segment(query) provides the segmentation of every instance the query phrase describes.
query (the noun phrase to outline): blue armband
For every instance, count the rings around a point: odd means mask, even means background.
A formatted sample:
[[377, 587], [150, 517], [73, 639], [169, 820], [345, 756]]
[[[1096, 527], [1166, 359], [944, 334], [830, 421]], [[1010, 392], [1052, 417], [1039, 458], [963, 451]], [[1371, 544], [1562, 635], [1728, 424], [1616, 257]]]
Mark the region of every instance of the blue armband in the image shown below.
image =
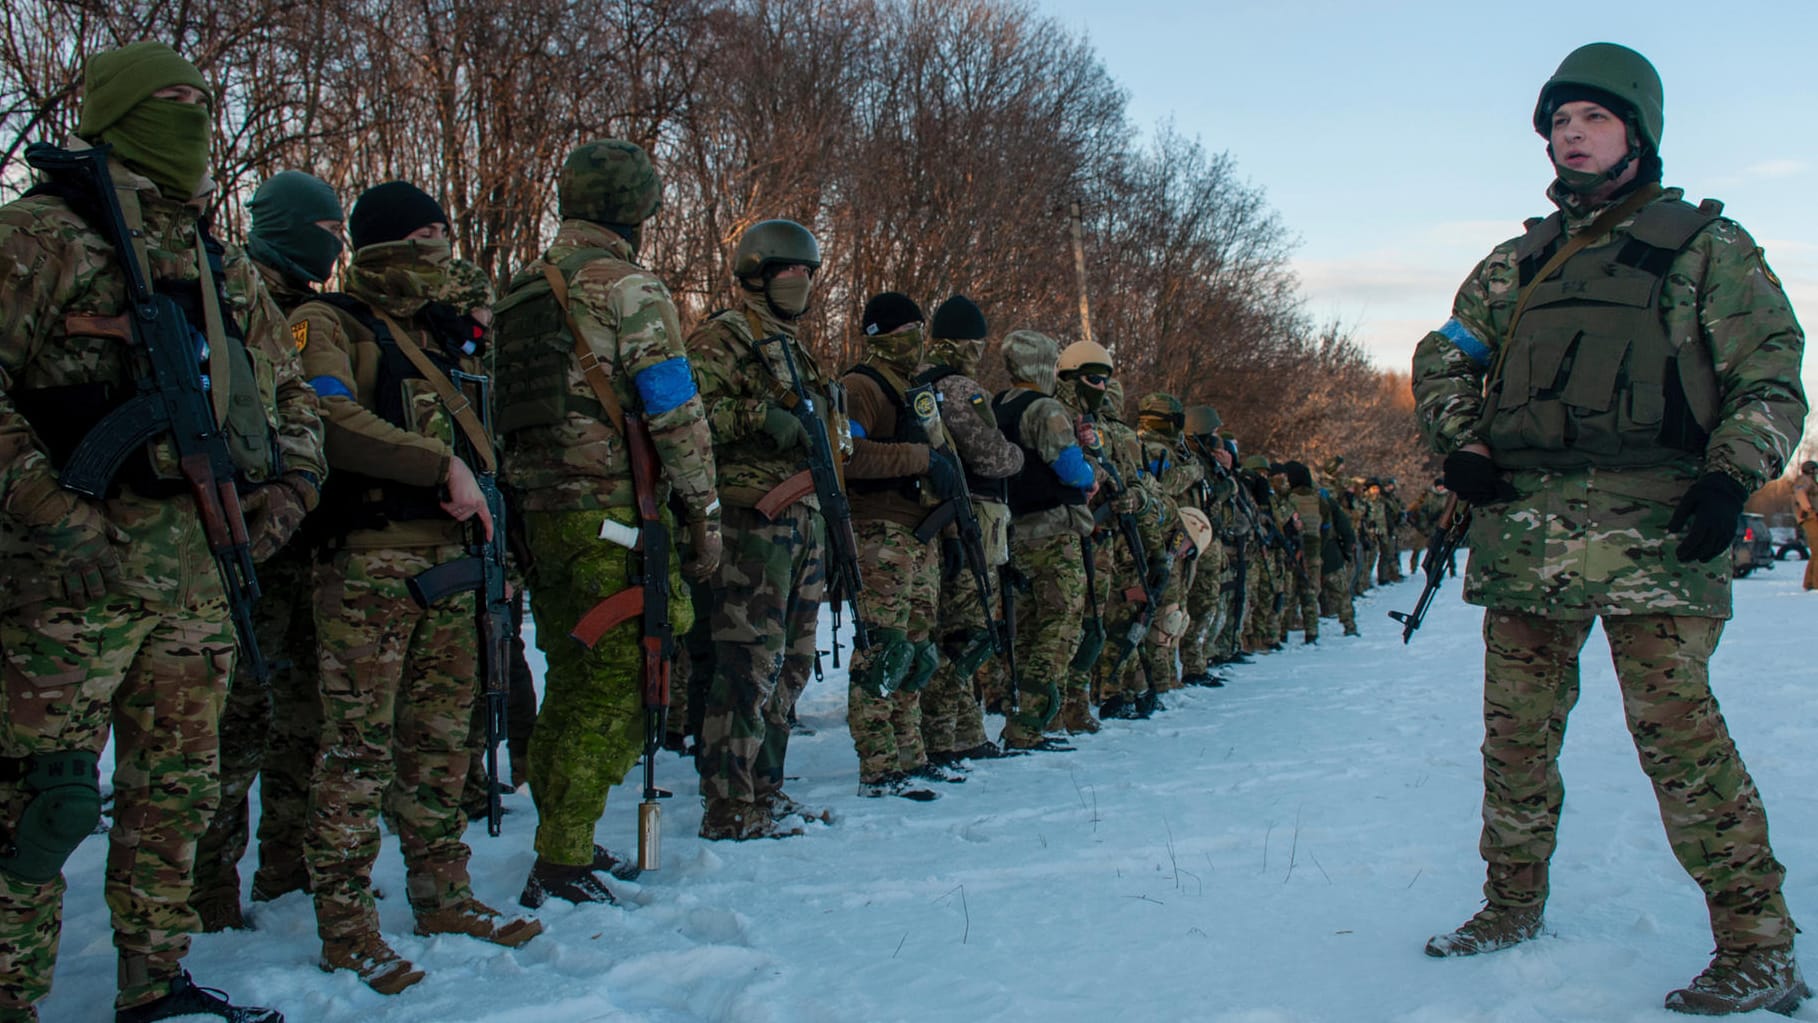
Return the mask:
[[1064, 485], [1083, 490], [1089, 489], [1095, 481], [1094, 475], [1078, 445], [1069, 445], [1049, 464]]
[[850, 435], [853, 439], [862, 439], [869, 436], [862, 423], [856, 419], [850, 419], [848, 423]]
[[329, 375], [323, 375], [308, 380], [307, 384], [320, 397], [343, 397], [351, 399], [355, 397], [349, 388], [337, 378]]
[[698, 393], [690, 365], [686, 358], [677, 356], [650, 366], [634, 375], [633, 382], [639, 394], [644, 413], [648, 417], [658, 416], [682, 405]]
[[1487, 367], [1491, 361], [1491, 354], [1487, 345], [1477, 337], [1455, 317], [1449, 319], [1439, 328], [1438, 333], [1450, 340], [1467, 358], [1480, 367]]

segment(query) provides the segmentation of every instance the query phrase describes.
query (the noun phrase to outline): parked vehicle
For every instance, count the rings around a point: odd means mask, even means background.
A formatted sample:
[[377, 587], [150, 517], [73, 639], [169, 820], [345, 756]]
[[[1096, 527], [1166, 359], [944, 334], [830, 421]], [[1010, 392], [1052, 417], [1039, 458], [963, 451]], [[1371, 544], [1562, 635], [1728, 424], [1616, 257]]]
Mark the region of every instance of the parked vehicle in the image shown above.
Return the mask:
[[1733, 577], [1744, 578], [1757, 568], [1765, 567], [1771, 570], [1775, 559], [1775, 546], [1765, 516], [1753, 513], [1745, 513], [1741, 516], [1732, 545], [1732, 561]]

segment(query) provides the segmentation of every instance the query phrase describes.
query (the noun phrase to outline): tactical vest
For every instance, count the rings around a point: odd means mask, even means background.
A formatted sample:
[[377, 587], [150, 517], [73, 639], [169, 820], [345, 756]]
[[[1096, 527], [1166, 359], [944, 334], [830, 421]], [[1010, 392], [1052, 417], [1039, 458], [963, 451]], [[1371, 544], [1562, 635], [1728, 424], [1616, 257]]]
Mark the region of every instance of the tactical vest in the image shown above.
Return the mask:
[[[543, 273], [526, 270], [515, 276], [506, 296], [494, 308], [494, 357], [499, 399], [498, 432], [501, 439], [526, 429], [559, 425], [572, 412], [602, 422], [610, 422], [607, 413], [584, 385], [578, 389], [570, 386], [569, 372], [575, 361], [575, 341], [566, 315]], [[554, 265], [568, 284], [583, 267], [596, 260], [617, 258], [603, 247], [578, 250]], [[628, 263], [620, 277], [637, 271]]]
[[[1574, 255], [1553, 276], [1535, 285], [1486, 401], [1486, 437], [1499, 465], [1514, 468], [1636, 467], [1664, 464], [1702, 453], [1718, 417], [1722, 401], [1708, 352], [1697, 338], [1681, 346], [1668, 336], [1660, 305], [1665, 277], [1676, 258], [1717, 215], [1720, 206], [1668, 201], [1644, 206], [1628, 229]], [[1524, 290], [1563, 240], [1563, 216], [1557, 213], [1531, 228], [1515, 249]]]
[[[867, 439], [883, 443], [930, 444], [930, 439], [904, 393], [887, 375], [871, 365], [861, 363], [851, 367], [847, 372], [867, 377], [875, 382], [890, 402], [895, 412], [894, 430], [889, 436], [874, 436], [867, 434]], [[848, 492], [855, 494], [895, 492], [912, 501], [922, 500], [923, 484], [921, 475], [866, 479], [846, 478]]]
[[[975, 496], [1003, 503], [1008, 501], [1009, 478], [989, 478], [976, 475], [968, 468], [965, 472], [965, 478], [970, 492]], [[919, 385], [934, 386], [948, 377], [961, 374], [958, 368], [941, 365], [932, 367], [916, 377], [914, 382]]]
[[[265, 409], [275, 405], [275, 373], [268, 369], [262, 381], [246, 343], [243, 326], [228, 313], [231, 307], [225, 288], [225, 247], [210, 234], [205, 223], [196, 225], [214, 285], [213, 296], [205, 296], [200, 278], [184, 281], [153, 280], [152, 290], [175, 301], [182, 309], [197, 350], [198, 373], [207, 374], [207, 301], [213, 299], [226, 345], [229, 374], [226, 414], [218, 424], [243, 486], [273, 479], [282, 471], [274, 431]], [[95, 425], [140, 392], [134, 380], [127, 379], [14, 390], [9, 395], [44, 447], [52, 466], [60, 470]], [[185, 478], [159, 475], [149, 449], [126, 460], [108, 492], [112, 497], [124, 486], [143, 496], [164, 500], [190, 491]], [[80, 181], [52, 178], [25, 193], [60, 198], [91, 230], [104, 214], [100, 199], [90, 194]], [[135, 231], [143, 227], [136, 207], [126, 218]]]
[[1046, 396], [1027, 387], [1001, 391], [993, 400], [992, 406], [1000, 431], [1024, 453], [1023, 467], [1008, 480], [1008, 503], [1014, 518], [1067, 505], [1086, 505], [1086, 493], [1078, 488], [1066, 485], [1038, 451], [1027, 444], [1022, 437], [1021, 422], [1030, 405]]

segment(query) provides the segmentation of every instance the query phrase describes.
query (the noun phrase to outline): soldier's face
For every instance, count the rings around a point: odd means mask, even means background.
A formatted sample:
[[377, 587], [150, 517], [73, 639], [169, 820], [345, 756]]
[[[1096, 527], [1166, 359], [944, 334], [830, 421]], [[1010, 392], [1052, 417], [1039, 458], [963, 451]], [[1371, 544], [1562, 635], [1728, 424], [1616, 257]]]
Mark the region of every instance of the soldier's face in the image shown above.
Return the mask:
[[171, 100], [190, 105], [202, 105], [207, 103], [207, 94], [194, 86], [183, 84], [164, 87], [153, 92], [152, 98]]
[[448, 224], [437, 222], [418, 228], [405, 236], [405, 240], [447, 240], [449, 236]]
[[1553, 114], [1550, 139], [1554, 161], [1560, 166], [1587, 173], [1604, 174], [1614, 167], [1628, 154], [1629, 147], [1627, 126], [1622, 119], [1602, 106], [1591, 101], [1573, 101], [1561, 105]]

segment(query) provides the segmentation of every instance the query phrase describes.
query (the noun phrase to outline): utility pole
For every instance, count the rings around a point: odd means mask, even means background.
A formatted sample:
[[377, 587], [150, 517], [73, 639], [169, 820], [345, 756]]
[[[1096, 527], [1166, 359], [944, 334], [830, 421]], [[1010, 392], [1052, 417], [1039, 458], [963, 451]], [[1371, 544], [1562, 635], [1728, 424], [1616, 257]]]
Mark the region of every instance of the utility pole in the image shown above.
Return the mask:
[[1093, 340], [1083, 246], [1080, 203], [1076, 197], [1070, 203], [1070, 226], [1079, 298], [1079, 310], [1082, 339], [1089, 342]]

